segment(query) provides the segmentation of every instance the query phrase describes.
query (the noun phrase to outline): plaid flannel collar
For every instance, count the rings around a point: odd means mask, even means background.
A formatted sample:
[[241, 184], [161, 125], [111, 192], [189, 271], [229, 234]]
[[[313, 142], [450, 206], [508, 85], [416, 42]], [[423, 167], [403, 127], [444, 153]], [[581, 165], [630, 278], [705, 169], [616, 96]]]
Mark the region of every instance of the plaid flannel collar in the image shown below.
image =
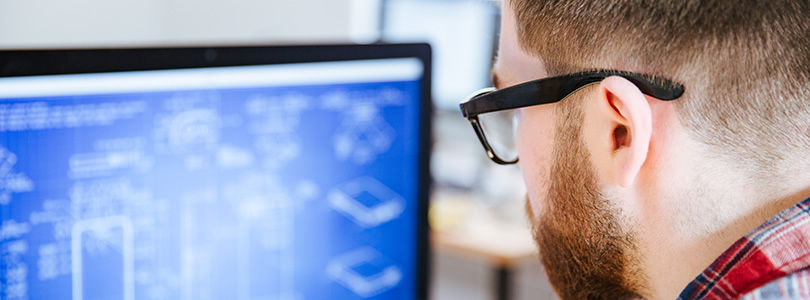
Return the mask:
[[767, 221], [750, 233], [736, 242], [683, 290], [678, 299], [735, 299], [771, 281], [806, 268], [810, 265], [810, 197]]

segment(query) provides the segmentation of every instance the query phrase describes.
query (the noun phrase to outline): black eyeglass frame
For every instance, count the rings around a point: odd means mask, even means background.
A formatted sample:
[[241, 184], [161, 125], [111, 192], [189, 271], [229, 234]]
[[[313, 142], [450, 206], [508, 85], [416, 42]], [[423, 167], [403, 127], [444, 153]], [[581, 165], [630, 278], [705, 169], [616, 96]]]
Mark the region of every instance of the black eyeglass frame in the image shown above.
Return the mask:
[[685, 91], [684, 86], [671, 80], [635, 73], [611, 70], [599, 70], [544, 78], [527, 82], [499, 90], [489, 88], [475, 93], [459, 105], [462, 114], [471, 124], [479, 140], [482, 144], [489, 158], [498, 164], [505, 165], [517, 163], [519, 158], [512, 160], [505, 160], [496, 154], [487, 140], [478, 118], [480, 114], [558, 102], [585, 86], [602, 80], [611, 76], [618, 76], [626, 79], [635, 85], [642, 93], [664, 101], [670, 101], [679, 98]]

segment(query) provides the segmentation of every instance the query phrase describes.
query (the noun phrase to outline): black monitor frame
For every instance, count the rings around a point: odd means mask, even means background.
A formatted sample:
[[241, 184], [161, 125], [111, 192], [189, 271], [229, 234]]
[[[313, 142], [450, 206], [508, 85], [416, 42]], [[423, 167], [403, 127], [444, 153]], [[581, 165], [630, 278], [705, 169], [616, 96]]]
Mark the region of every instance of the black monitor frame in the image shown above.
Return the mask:
[[0, 50], [0, 78], [28, 76], [78, 74], [113, 72], [164, 70], [297, 63], [359, 60], [414, 57], [420, 59], [425, 70], [421, 82], [421, 104], [419, 169], [418, 216], [417, 243], [414, 248], [417, 254], [416, 291], [417, 299], [427, 299], [430, 263], [428, 209], [431, 180], [429, 164], [432, 143], [431, 124], [433, 109], [431, 94], [432, 54], [430, 45], [423, 43], [407, 44], [331, 45], [255, 46], [181, 47], [73, 49], [4, 50]]

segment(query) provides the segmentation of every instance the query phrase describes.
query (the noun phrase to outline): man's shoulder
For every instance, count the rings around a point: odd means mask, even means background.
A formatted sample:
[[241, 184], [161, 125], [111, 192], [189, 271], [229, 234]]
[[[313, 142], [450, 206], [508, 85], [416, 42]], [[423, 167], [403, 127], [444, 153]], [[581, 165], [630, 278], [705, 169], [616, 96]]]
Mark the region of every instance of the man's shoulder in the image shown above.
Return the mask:
[[763, 299], [810, 299], [810, 267], [809, 267], [773, 280], [743, 295], [740, 299], [754, 300]]

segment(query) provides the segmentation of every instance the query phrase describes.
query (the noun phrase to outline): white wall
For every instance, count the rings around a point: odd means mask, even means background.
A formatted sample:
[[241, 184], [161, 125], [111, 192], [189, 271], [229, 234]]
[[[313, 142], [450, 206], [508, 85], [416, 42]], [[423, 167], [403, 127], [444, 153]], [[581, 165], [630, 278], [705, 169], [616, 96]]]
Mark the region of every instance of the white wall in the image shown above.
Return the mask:
[[489, 72], [492, 58], [493, 38], [498, 12], [497, 6], [490, 2], [481, 0], [388, 0], [384, 18], [386, 25], [383, 35], [387, 41], [398, 42], [429, 42], [433, 48], [434, 65], [433, 89], [434, 102], [439, 108], [457, 111], [459, 102], [471, 93], [489, 85]]
[[362, 0], [0, 0], [0, 47], [5, 48], [138, 45], [177, 45], [281, 42], [304, 43], [331, 41], [335, 42], [349, 40], [351, 36], [351, 3]]

